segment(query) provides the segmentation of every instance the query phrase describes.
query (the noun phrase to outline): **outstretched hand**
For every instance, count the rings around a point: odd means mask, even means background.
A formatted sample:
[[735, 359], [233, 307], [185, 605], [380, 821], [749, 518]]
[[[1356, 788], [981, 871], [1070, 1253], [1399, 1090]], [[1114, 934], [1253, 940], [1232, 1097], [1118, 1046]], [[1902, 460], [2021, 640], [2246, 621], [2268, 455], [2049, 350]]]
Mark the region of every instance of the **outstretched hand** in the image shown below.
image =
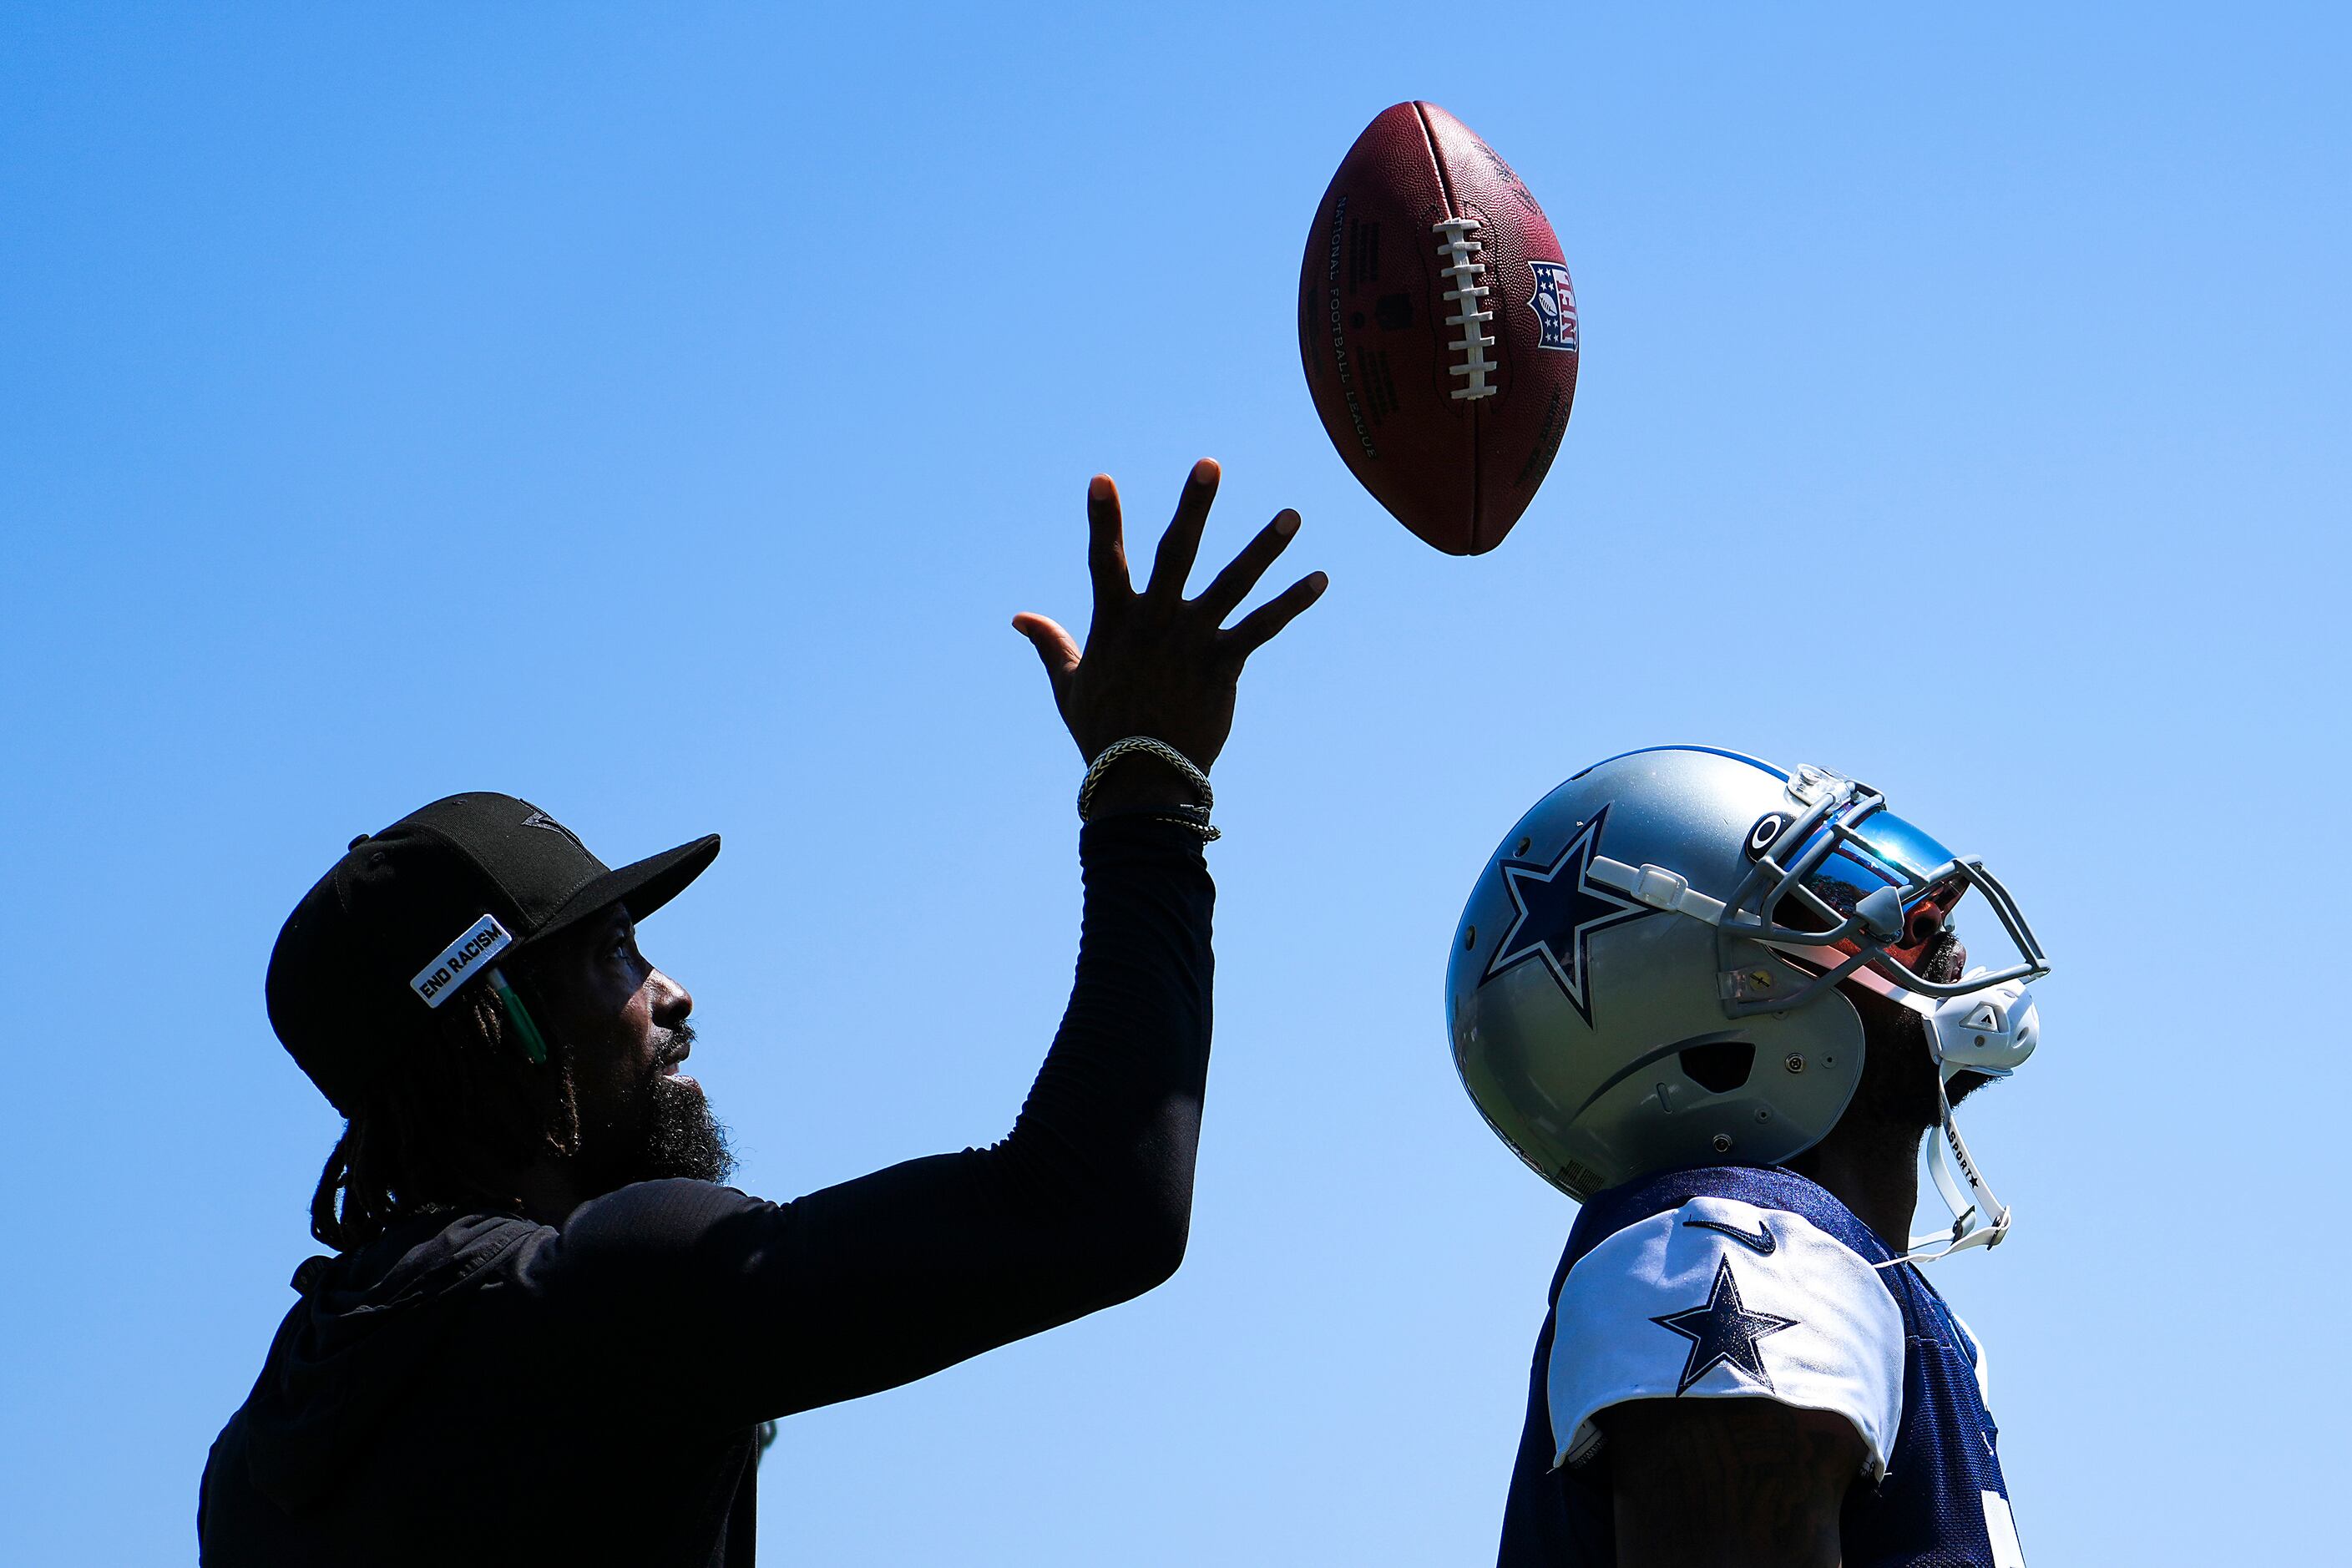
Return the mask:
[[[1328, 580], [1319, 570], [1299, 580], [1227, 629], [1222, 626], [1287, 545], [1300, 525], [1295, 510], [1280, 511], [1194, 599], [1182, 597], [1221, 476], [1217, 463], [1205, 458], [1195, 464], [1157, 551], [1150, 580], [1140, 594], [1130, 585], [1117, 486], [1107, 475], [1095, 476], [1088, 488], [1089, 561], [1095, 604], [1083, 651], [1067, 631], [1048, 617], [1024, 612], [1012, 624], [1034, 645], [1047, 670], [1059, 710], [1082, 754], [1090, 761], [1114, 741], [1141, 733], [1175, 747], [1206, 773], [1231, 731], [1238, 677], [1245, 659], [1319, 597]], [[1145, 760], [1122, 759], [1106, 776], [1096, 798], [1106, 805], [1184, 800], [1190, 794], [1175, 771]]]

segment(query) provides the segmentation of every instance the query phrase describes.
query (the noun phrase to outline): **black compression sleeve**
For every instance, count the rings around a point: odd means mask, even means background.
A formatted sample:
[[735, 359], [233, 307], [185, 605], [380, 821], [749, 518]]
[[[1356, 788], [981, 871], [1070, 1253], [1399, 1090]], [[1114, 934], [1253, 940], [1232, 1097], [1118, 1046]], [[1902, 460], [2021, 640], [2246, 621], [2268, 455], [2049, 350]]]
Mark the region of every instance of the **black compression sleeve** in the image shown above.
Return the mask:
[[780, 1205], [698, 1182], [646, 1183], [585, 1205], [523, 1269], [524, 1281], [633, 1405], [697, 1426], [762, 1419], [887, 1387], [1147, 1290], [1171, 1273], [1184, 1252], [1211, 1028], [1213, 889], [1196, 837], [1179, 826], [1131, 817], [1094, 824], [1081, 835], [1086, 906], [1076, 983], [1061, 1027], [1010, 1136], [990, 1148], [908, 1162]]

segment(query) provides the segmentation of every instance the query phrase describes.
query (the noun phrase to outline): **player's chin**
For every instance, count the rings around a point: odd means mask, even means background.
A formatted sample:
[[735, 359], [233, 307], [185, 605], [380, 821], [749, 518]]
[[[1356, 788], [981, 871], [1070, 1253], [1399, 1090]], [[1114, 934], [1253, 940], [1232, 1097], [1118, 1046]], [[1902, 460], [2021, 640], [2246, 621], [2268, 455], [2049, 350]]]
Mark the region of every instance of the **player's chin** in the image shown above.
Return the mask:
[[645, 1094], [648, 1103], [657, 1107], [666, 1101], [699, 1101], [707, 1098], [698, 1079], [671, 1064], [656, 1069], [646, 1080]]
[[650, 1089], [645, 1151], [637, 1179], [680, 1177], [722, 1183], [732, 1173], [735, 1162], [725, 1128], [715, 1119], [701, 1086], [692, 1078], [680, 1075], [657, 1075]]

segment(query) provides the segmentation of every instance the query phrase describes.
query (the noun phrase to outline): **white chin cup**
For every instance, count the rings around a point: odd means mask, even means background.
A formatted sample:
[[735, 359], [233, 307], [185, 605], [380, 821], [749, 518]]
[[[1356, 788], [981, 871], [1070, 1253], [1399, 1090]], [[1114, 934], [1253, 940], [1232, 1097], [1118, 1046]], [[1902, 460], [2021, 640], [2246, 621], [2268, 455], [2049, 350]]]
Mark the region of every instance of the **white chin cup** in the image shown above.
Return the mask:
[[1930, 1044], [1945, 1082], [1965, 1070], [1994, 1078], [2006, 1077], [2031, 1056], [2038, 1043], [2038, 1016], [2033, 999], [2023, 983], [2015, 981], [1940, 1002], [1924, 1015]]

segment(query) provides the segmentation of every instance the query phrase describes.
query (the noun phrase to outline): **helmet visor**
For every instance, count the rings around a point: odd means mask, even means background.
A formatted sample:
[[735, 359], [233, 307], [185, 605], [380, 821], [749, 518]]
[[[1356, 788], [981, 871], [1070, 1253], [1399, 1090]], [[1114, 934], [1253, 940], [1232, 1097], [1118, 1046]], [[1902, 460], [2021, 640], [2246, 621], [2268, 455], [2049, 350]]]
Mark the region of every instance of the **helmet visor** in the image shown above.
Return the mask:
[[[1859, 809], [1844, 805], [1832, 812], [1789, 860], [1803, 869], [1798, 884], [1835, 915], [1844, 933], [1822, 950], [1855, 958], [1906, 990], [1930, 995], [1956, 994], [1977, 987], [1962, 982], [1961, 973], [2009, 978], [2046, 972], [2047, 962], [2008, 891], [1974, 859], [1963, 860], [1930, 835], [1877, 804], [1878, 798], [1864, 792]], [[1972, 888], [1982, 891], [1994, 917], [1991, 929], [1971, 933], [1998, 951], [1955, 952], [1946, 973], [1931, 977], [1925, 972], [1940, 964], [1955, 910]], [[1773, 912], [1775, 923], [1828, 931], [1822, 909], [1801, 898], [1787, 897]], [[1902, 915], [1899, 930], [1864, 931], [1857, 920], [1865, 900], [1879, 894], [1882, 916], [1890, 889]], [[1990, 965], [1970, 961], [1990, 957]]]
[[[1885, 952], [1908, 968], [1916, 968], [1931, 951], [1969, 884], [1956, 871], [1957, 858], [1945, 846], [1912, 824], [1886, 810], [1876, 810], [1836, 833], [1826, 824], [1804, 847], [1810, 849], [1823, 837], [1833, 837], [1829, 852], [1803, 884], [1843, 917], [1852, 917], [1865, 896], [1889, 887], [1896, 891], [1903, 911], [1903, 931], [1883, 945]], [[1838, 945], [1852, 952], [1857, 944], [1848, 942]]]

